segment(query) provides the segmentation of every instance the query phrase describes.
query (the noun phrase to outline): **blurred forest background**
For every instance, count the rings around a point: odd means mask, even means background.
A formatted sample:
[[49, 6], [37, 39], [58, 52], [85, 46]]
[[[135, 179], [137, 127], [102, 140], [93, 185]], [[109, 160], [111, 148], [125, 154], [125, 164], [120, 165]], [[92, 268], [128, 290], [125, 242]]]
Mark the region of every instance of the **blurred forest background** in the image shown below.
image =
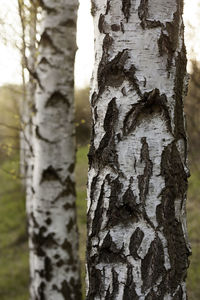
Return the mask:
[[[19, 165], [19, 134], [21, 129], [19, 111], [20, 104], [23, 94], [22, 85], [7, 84], [0, 87], [0, 221], [0, 300], [28, 300], [28, 294], [29, 275], [28, 266], [28, 253], [25, 208], [25, 199], [23, 190], [21, 184]], [[189, 163], [191, 172], [191, 176], [189, 180], [189, 187], [187, 204], [189, 237], [191, 242], [193, 255], [190, 259], [191, 262], [188, 274], [188, 292], [189, 300], [200, 300], [200, 239], [198, 231], [200, 226], [200, 154], [199, 150], [200, 144], [200, 64], [193, 54], [193, 58], [190, 62], [190, 71], [191, 75], [188, 95], [185, 100], [185, 110], [187, 117], [187, 122], [189, 141]], [[77, 191], [78, 221], [80, 237], [80, 252], [82, 272], [83, 287], [84, 289], [85, 263], [86, 223], [86, 192], [87, 170], [87, 155], [90, 137], [90, 118], [89, 95], [89, 86], [75, 90], [76, 117], [77, 159], [76, 173]]]

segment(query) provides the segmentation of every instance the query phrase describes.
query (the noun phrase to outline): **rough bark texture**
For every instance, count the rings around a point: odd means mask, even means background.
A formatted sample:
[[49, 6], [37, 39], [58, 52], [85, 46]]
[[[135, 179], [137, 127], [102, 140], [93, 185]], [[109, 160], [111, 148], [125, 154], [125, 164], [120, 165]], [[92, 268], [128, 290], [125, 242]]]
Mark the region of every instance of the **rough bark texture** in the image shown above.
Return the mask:
[[187, 187], [187, 180], [189, 173], [187, 166], [187, 143], [183, 107], [183, 98], [187, 88], [186, 57], [184, 42], [184, 30], [182, 18], [183, 0], [92, 0], [92, 7], [95, 29], [95, 54], [96, 62], [94, 67], [91, 96], [93, 123], [91, 146], [89, 154], [88, 201], [88, 243], [87, 268], [88, 278], [87, 299], [150, 300], [187, 299], [185, 282], [190, 250], [187, 237], [185, 206]]
[[76, 221], [74, 172], [75, 154], [74, 109], [73, 99], [74, 87], [74, 60], [76, 49], [76, 28], [77, 8], [78, 4], [76, 0], [42, 0], [41, 4], [42, 10], [42, 31], [39, 46], [39, 52], [36, 70], [37, 86], [35, 100], [35, 115], [33, 119], [34, 133], [33, 141], [34, 161], [32, 193], [33, 197], [30, 219], [30, 245], [32, 245], [31, 254], [31, 299], [38, 300], [80, 300], [81, 296], [78, 251], [78, 237]]

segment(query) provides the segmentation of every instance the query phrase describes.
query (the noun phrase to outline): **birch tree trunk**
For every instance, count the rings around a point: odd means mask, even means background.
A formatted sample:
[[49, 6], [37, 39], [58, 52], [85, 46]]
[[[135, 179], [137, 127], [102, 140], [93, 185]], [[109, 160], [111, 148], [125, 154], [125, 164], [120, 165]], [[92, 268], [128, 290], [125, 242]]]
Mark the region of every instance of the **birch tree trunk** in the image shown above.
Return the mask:
[[91, 102], [93, 121], [93, 131], [89, 155], [88, 200], [88, 227], [87, 264], [88, 280], [87, 299], [149, 300], [164, 299], [187, 299], [185, 282], [190, 250], [187, 235], [185, 209], [187, 186], [187, 180], [189, 173], [187, 166], [187, 141], [183, 109], [183, 98], [187, 88], [186, 61], [186, 53], [184, 44], [183, 7], [183, 0], [92, 0], [95, 32], [95, 62], [92, 85]]
[[74, 60], [76, 49], [76, 28], [77, 8], [78, 4], [76, 0], [42, 0], [41, 4], [42, 8], [42, 31], [39, 46], [39, 52], [36, 70], [37, 81], [35, 115], [33, 120], [34, 132], [33, 143], [34, 159], [33, 182], [33, 197], [31, 219], [31, 242], [33, 246], [31, 256], [31, 276], [31, 299], [38, 300], [80, 300], [81, 296], [78, 251], [78, 237], [76, 221], [74, 172], [75, 156], [74, 108], [73, 98], [74, 90]]

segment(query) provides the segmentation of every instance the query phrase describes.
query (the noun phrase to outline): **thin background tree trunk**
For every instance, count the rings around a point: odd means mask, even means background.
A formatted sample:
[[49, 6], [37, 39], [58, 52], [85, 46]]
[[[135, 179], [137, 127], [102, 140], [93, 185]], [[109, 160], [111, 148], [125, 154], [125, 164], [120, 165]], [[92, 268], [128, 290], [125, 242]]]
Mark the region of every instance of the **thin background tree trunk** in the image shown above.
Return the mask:
[[92, 85], [91, 102], [93, 121], [93, 131], [89, 156], [88, 197], [88, 231], [87, 260], [88, 282], [87, 299], [125, 299], [149, 299], [186, 299], [186, 275], [190, 250], [188, 243], [186, 226], [185, 205], [189, 172], [187, 166], [187, 141], [183, 109], [183, 96], [187, 89], [186, 54], [184, 43], [184, 30], [182, 18], [183, 8], [183, 0], [106, 0], [92, 0], [92, 12], [94, 17], [95, 37], [95, 62]]
[[45, 0], [41, 2], [42, 12], [42, 29], [36, 70], [37, 82], [35, 114], [33, 121], [34, 130], [33, 145], [34, 159], [33, 182], [32, 188], [33, 192], [33, 198], [31, 220], [31, 242], [33, 246], [31, 263], [32, 267], [31, 295], [32, 299], [62, 300], [67, 299], [77, 300], [81, 299], [80, 278], [78, 252], [78, 238], [76, 221], [75, 200], [74, 166], [75, 160], [74, 102], [74, 60], [76, 49], [76, 21], [78, 4], [76, 0]]

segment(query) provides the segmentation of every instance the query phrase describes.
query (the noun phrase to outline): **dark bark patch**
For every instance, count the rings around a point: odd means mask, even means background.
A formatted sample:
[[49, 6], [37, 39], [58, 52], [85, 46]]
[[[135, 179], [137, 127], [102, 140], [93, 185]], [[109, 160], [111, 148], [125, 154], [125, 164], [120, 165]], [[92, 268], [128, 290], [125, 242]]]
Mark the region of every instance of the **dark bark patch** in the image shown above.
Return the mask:
[[181, 223], [176, 217], [175, 208], [175, 200], [179, 199], [180, 203], [179, 209], [181, 210], [182, 204], [185, 200], [188, 183], [187, 182], [187, 178], [188, 176], [185, 171], [181, 160], [180, 155], [175, 142], [166, 147], [162, 153], [161, 168], [161, 174], [165, 179], [165, 187], [162, 191], [161, 196], [162, 197], [161, 204], [157, 208], [156, 214], [157, 218], [158, 224], [164, 228], [163, 230], [168, 244], [168, 249], [170, 260], [171, 268], [168, 277], [168, 285], [171, 289], [171, 293], [174, 293], [176, 289], [181, 282], [185, 280], [187, 269], [189, 265], [188, 260], [188, 256], [190, 255], [190, 251], [187, 247]]
[[98, 199], [97, 208], [96, 207], [94, 218], [92, 224], [92, 236], [96, 236], [100, 230], [102, 221], [103, 209], [104, 190], [104, 188], [105, 182], [104, 182], [101, 187], [100, 194]]
[[107, 0], [106, 12], [106, 16], [108, 14], [111, 8], [111, 4], [110, 6], [111, 0]]
[[105, 17], [102, 13], [99, 18], [98, 29], [99, 27], [99, 32], [101, 33], [105, 33], [104, 28], [105, 21]]
[[75, 163], [74, 163], [70, 164], [70, 166], [68, 167], [68, 171], [71, 173], [73, 173], [75, 168]]
[[45, 0], [39, 0], [38, 2], [40, 6], [41, 8], [42, 6], [42, 9], [47, 11], [48, 14], [52, 14], [53, 12], [53, 14], [57, 12], [58, 11], [54, 8], [56, 7], [51, 7], [47, 5]]
[[95, 3], [95, 0], [91, 0], [91, 15], [94, 17], [95, 16], [97, 11], [97, 7]]
[[95, 296], [101, 296], [102, 292], [103, 283], [102, 280], [102, 275], [100, 270], [95, 268], [94, 266], [89, 264], [88, 266], [89, 268], [89, 283], [90, 281], [89, 290], [86, 299], [87, 300], [94, 300], [95, 298]]
[[52, 221], [51, 218], [47, 218], [45, 221], [46, 224], [49, 225], [53, 222]]
[[122, 11], [127, 22], [128, 22], [130, 15], [131, 4], [131, 0], [122, 0]]
[[44, 281], [42, 281], [39, 286], [38, 289], [37, 293], [38, 297], [38, 298], [35, 299], [39, 300], [47, 300], [45, 294], [45, 289], [46, 285]]
[[151, 244], [147, 254], [144, 258], [141, 263], [141, 269], [143, 285], [142, 288], [144, 293], [147, 289], [148, 289], [153, 287], [156, 282], [159, 278], [161, 276], [166, 272], [164, 265], [164, 256], [163, 247], [162, 243], [158, 237], [157, 236]]
[[47, 281], [51, 281], [51, 280], [53, 276], [54, 275], [52, 273], [53, 269], [51, 261], [49, 257], [45, 257], [44, 262], [44, 277]]
[[142, 205], [144, 206], [146, 201], [146, 198], [148, 194], [149, 190], [149, 182], [152, 175], [153, 169], [153, 164], [151, 160], [150, 161], [149, 148], [147, 141], [146, 143], [146, 138], [142, 138], [141, 141], [142, 145], [140, 157], [141, 162], [145, 162], [144, 174], [142, 175], [138, 175], [138, 183], [140, 194], [140, 200]]
[[137, 253], [138, 250], [141, 244], [144, 237], [144, 235], [143, 231], [140, 230], [139, 227], [138, 227], [133, 234], [130, 239], [129, 249], [130, 253], [130, 255], [132, 255], [134, 259], [138, 259], [139, 257]]
[[128, 135], [128, 134], [136, 129], [136, 128], [143, 120], [152, 119], [153, 115], [159, 115], [164, 117], [166, 122], [166, 125], [169, 131], [172, 132], [171, 123], [171, 119], [169, 114], [169, 110], [167, 104], [167, 99], [165, 94], [160, 95], [160, 91], [157, 89], [155, 89], [149, 92], [145, 92], [142, 96], [140, 101], [132, 106], [131, 110], [128, 112], [125, 118], [123, 128], [124, 135]]
[[72, 218], [70, 218], [70, 220], [66, 227], [67, 227], [68, 232], [70, 232], [75, 226], [75, 220]]
[[140, 24], [143, 29], [150, 28], [162, 27], [163, 25], [160, 21], [154, 20], [148, 20], [149, 15], [148, 10], [148, 8], [149, 0], [141, 0], [138, 9], [138, 15], [141, 22]]
[[69, 106], [69, 101], [66, 96], [59, 92], [60, 91], [55, 91], [49, 98], [46, 103], [45, 106], [46, 108], [50, 107], [54, 107], [57, 108], [61, 105], [66, 107], [68, 109], [70, 105]]
[[67, 19], [67, 20], [60, 22], [60, 25], [67, 28], [71, 28], [76, 27], [76, 21], [73, 19]]
[[65, 264], [63, 260], [61, 258], [56, 264], [57, 267], [61, 267]]
[[[175, 136], [177, 140], [180, 139], [184, 139], [185, 143], [185, 157], [187, 153], [187, 146], [184, 117], [183, 106], [183, 99], [184, 81], [186, 73], [186, 50], [184, 45], [181, 53], [178, 54], [176, 61], [176, 68], [175, 85], [174, 89], [175, 109], [175, 115], [174, 119], [175, 125]], [[186, 161], [186, 156], [185, 159]]]
[[138, 300], [139, 298], [136, 292], [135, 287], [135, 283], [133, 282], [132, 267], [131, 265], [128, 265], [127, 276], [126, 285], [125, 283], [124, 291], [123, 300]]
[[55, 51], [56, 54], [61, 53], [63, 52], [55, 46], [51, 37], [47, 32], [46, 30], [42, 33], [41, 38], [39, 43], [41, 47], [45, 48], [49, 48]]
[[137, 221], [139, 217], [140, 213], [140, 208], [138, 204], [136, 203], [135, 199], [136, 199], [134, 195], [130, 189], [128, 189], [124, 195], [120, 195], [120, 192], [123, 187], [118, 178], [112, 181], [108, 178], [110, 182], [111, 189], [111, 193], [109, 201], [109, 207], [107, 211], [108, 223], [109, 228], [118, 224], [128, 224], [128, 223]]
[[111, 30], [115, 32], [117, 32], [121, 30], [121, 26], [117, 24], [112, 24], [111, 26]]
[[112, 241], [112, 236], [111, 238], [109, 231], [104, 239], [102, 246], [99, 249], [99, 262], [108, 263], [108, 264], [112, 263], [116, 263], [125, 262], [125, 258], [123, 256], [123, 247], [122, 249], [118, 249], [116, 244]]
[[69, 258], [67, 262], [68, 265], [72, 265], [74, 264], [74, 260], [73, 253], [72, 245], [66, 238], [65, 240], [62, 245], [61, 244], [63, 250], [66, 250], [67, 254], [68, 252]]
[[105, 166], [109, 166], [115, 170], [118, 165], [118, 157], [115, 148], [115, 134], [114, 130], [116, 122], [118, 122], [118, 109], [116, 103], [116, 98], [114, 98], [109, 102], [104, 122], [104, 126], [105, 134], [103, 137], [97, 150], [95, 150], [93, 145], [91, 145], [89, 154], [88, 155], [90, 166], [91, 164], [96, 165], [98, 165], [98, 168], [102, 168]]
[[50, 248], [52, 248], [57, 247], [57, 243], [54, 238], [55, 233], [50, 233], [47, 235], [46, 236], [46, 231], [47, 231], [46, 227], [41, 227], [38, 232], [33, 232], [32, 236], [32, 240], [34, 247], [34, 251], [35, 251], [37, 256], [45, 256], [45, 249]]
[[59, 181], [60, 183], [60, 178], [56, 170], [51, 166], [48, 167], [48, 168], [43, 171], [41, 178], [41, 183], [49, 181]]
[[115, 58], [110, 61], [109, 62], [107, 58], [105, 61], [104, 54], [101, 61], [99, 65], [98, 74], [98, 84], [103, 90], [105, 86], [118, 87], [122, 84], [126, 77], [124, 66], [129, 57], [127, 49], [126, 49], [121, 52], [118, 53], [115, 57]]

